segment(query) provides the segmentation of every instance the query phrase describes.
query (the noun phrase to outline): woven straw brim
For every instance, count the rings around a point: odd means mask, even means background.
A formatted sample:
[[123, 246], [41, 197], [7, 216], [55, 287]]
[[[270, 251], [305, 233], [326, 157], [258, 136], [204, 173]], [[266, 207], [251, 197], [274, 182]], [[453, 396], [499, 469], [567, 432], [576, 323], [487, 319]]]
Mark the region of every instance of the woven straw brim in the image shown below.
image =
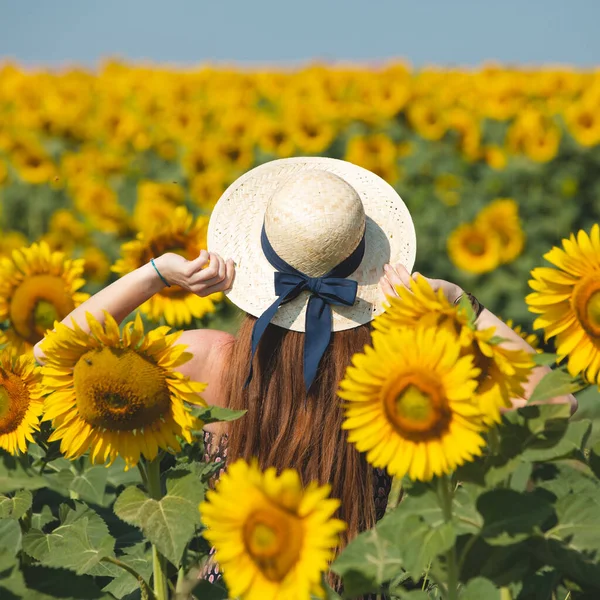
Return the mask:
[[[384, 272], [383, 268], [386, 263], [402, 263], [411, 273], [416, 255], [416, 236], [413, 222], [407, 207], [394, 189], [380, 177], [365, 169], [342, 160], [319, 157], [299, 157], [272, 161], [256, 167], [235, 181], [223, 194], [217, 203], [211, 216], [208, 231], [208, 249], [219, 254], [225, 259], [232, 258], [237, 265], [233, 286], [227, 293], [228, 298], [241, 309], [257, 317], [276, 300], [274, 289], [274, 269], [263, 255], [260, 239], [267, 203], [281, 182], [300, 172], [317, 169], [328, 171], [342, 178], [356, 190], [362, 201], [366, 215], [366, 251], [360, 266], [349, 278], [358, 281], [357, 299], [353, 307], [332, 306], [334, 331], [346, 330], [367, 323], [383, 311], [385, 299], [379, 287], [379, 281]], [[302, 292], [298, 298], [281, 306], [271, 322], [286, 329], [303, 332], [305, 328], [305, 314], [309, 292]]]

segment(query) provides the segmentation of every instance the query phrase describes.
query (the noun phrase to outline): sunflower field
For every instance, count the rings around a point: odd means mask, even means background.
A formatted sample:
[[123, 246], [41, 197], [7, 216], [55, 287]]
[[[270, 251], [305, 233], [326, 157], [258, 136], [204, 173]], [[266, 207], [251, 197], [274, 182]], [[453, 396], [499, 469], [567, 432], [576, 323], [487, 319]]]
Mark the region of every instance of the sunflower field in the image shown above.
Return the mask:
[[[0, 64], [0, 600], [128, 600], [374, 598], [469, 600], [585, 600], [600, 597], [600, 102], [600, 72], [560, 68], [528, 69], [489, 65], [476, 70], [412, 69], [399, 61], [373, 69], [357, 65], [312, 65], [288, 71], [206, 67], [188, 70], [107, 62], [97, 70], [33, 71], [10, 63]], [[385, 469], [395, 478], [385, 517], [338, 552], [339, 536], [345, 529], [327, 485], [301, 481], [296, 471], [260, 470], [255, 462], [236, 461], [211, 485], [222, 466], [203, 445], [202, 424], [244, 418], [242, 412], [208, 407], [202, 398], [204, 384], [191, 381], [177, 370], [191, 357], [177, 341], [183, 329], [207, 327], [236, 332], [240, 314], [220, 293], [202, 298], [177, 287], [164, 287], [119, 325], [110, 315], [71, 327], [57, 323], [97, 291], [169, 251], [193, 260], [204, 247], [211, 209], [228, 185], [255, 165], [296, 154], [342, 158], [373, 171], [397, 189], [413, 215], [418, 241], [416, 269], [429, 277], [448, 279], [473, 293], [539, 351], [537, 355], [503, 348], [493, 330], [476, 330], [470, 304], [451, 305], [421, 277], [375, 321], [372, 345], [356, 356], [340, 386], [348, 438], [374, 467]], [[552, 366], [525, 407], [505, 412], [536, 365]], [[572, 392], [577, 394], [579, 410], [544, 401]], [[36, 364], [32, 348], [43, 339], [44, 365]], [[224, 577], [204, 576], [215, 558]]]

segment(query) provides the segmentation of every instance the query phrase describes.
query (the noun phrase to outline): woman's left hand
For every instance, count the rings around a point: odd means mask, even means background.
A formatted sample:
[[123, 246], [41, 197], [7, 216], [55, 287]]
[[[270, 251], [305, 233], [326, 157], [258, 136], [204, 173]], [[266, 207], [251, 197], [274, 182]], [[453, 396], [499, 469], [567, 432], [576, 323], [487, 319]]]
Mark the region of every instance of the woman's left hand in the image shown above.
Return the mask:
[[235, 266], [232, 258], [226, 261], [216, 253], [202, 250], [197, 258], [190, 261], [175, 253], [167, 253], [160, 256], [154, 261], [159, 271], [170, 285], [177, 285], [198, 295], [204, 297], [219, 292], [225, 291], [231, 287], [235, 273]]

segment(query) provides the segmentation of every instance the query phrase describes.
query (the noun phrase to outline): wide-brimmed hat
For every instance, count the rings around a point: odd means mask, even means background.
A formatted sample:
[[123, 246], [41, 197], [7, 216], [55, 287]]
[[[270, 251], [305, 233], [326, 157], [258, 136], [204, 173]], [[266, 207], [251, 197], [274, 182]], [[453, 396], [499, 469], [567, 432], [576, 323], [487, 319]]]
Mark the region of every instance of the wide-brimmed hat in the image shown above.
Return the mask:
[[[385, 298], [378, 285], [386, 263], [402, 263], [410, 273], [414, 264], [416, 252], [416, 235], [411, 215], [399, 195], [387, 182], [366, 169], [342, 160], [320, 157], [297, 157], [270, 161], [251, 170], [232, 183], [218, 201], [211, 216], [208, 231], [208, 249], [236, 262], [235, 280], [227, 295], [232, 302], [247, 313], [259, 317], [278, 299], [274, 285], [275, 268], [266, 258], [261, 237], [266, 235], [275, 253], [298, 271], [314, 278], [324, 275], [354, 252], [364, 242], [364, 252], [358, 268], [347, 277], [357, 282], [358, 286], [355, 302], [350, 306], [332, 305], [332, 331], [349, 329], [367, 323], [383, 311]], [[303, 291], [295, 298], [279, 306], [270, 323], [295, 331], [305, 331], [305, 314], [310, 291]]]

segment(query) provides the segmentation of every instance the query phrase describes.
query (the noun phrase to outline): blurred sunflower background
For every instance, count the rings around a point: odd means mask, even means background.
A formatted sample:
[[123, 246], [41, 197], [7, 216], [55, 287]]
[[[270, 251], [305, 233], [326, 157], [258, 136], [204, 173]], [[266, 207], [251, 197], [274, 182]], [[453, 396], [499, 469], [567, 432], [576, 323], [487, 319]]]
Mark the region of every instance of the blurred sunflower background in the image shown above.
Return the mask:
[[[398, 190], [413, 214], [419, 241], [416, 269], [428, 275], [449, 279], [474, 292], [493, 311], [527, 330], [533, 321], [524, 300], [530, 271], [538, 264], [540, 256], [569, 232], [588, 228], [600, 218], [599, 186], [600, 146], [600, 73], [592, 67], [550, 66], [525, 67], [486, 63], [464, 68], [415, 65], [399, 60], [347, 63], [306, 60], [294, 66], [229, 65], [165, 66], [158, 62], [104, 59], [87, 66], [36, 66], [0, 57], [0, 282], [1, 341], [29, 349], [56, 318], [61, 318], [93, 292], [166, 250], [192, 258], [205, 246], [208, 218], [221, 193], [239, 175], [262, 162], [293, 155], [323, 155], [348, 160], [374, 171]], [[212, 326], [235, 330], [235, 311], [221, 296], [201, 300], [170, 288], [141, 307], [145, 320], [177, 327]], [[108, 8], [91, 8], [71, 17], [106, 19]], [[100, 31], [86, 20], [90, 36]], [[231, 38], [228, 48], [243, 44]], [[368, 14], [367, 23], [375, 23], [376, 15]], [[236, 51], [251, 57], [253, 49]], [[79, 32], [83, 57], [86, 44]], [[391, 27], [378, 20], [383, 32]], [[268, 1], [255, 8], [266, 11]], [[40, 39], [50, 38], [39, 28]], [[56, 8], [65, 17], [65, 6]]]

